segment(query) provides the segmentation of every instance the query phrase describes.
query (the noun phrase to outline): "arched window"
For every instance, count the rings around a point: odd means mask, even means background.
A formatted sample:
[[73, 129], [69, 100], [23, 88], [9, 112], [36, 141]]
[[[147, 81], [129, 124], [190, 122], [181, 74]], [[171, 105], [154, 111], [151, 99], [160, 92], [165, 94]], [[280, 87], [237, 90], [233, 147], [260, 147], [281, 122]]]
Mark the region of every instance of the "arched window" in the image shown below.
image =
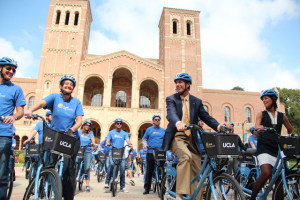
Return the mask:
[[94, 91], [93, 89], [92, 95], [91, 106], [101, 106], [102, 104], [102, 93], [101, 95], [100, 90], [96, 89]]
[[79, 16], [79, 12], [75, 12], [74, 25], [77, 26], [78, 24]]
[[187, 35], [191, 35], [191, 25], [189, 21], [187, 24]]
[[246, 119], [246, 123], [251, 123], [252, 122], [251, 117], [252, 119], [251, 113], [251, 109], [248, 107], [246, 107], [245, 109], [245, 113], [246, 117], [245, 115]]
[[28, 109], [34, 105], [35, 97], [33, 96], [29, 98], [28, 105]]
[[65, 25], [68, 25], [69, 21], [70, 13], [68, 10], [66, 13], [65, 21]]
[[203, 106], [204, 108], [207, 113], [209, 112], [208, 106], [204, 105]]
[[224, 109], [224, 118], [225, 122], [230, 122], [231, 121], [230, 116], [231, 116], [230, 113], [230, 108], [227, 106], [225, 106]]
[[58, 10], [56, 13], [56, 22], [54, 23], [59, 24], [60, 20], [61, 11]]
[[142, 95], [141, 93], [140, 100], [140, 108], [150, 108], [151, 103], [150, 100], [150, 94], [148, 93], [143, 93]]
[[116, 95], [116, 107], [126, 107], [126, 99], [127, 95], [126, 92], [125, 92], [121, 90], [122, 91], [118, 91]]
[[175, 21], [173, 21], [173, 34], [177, 34], [177, 22]]

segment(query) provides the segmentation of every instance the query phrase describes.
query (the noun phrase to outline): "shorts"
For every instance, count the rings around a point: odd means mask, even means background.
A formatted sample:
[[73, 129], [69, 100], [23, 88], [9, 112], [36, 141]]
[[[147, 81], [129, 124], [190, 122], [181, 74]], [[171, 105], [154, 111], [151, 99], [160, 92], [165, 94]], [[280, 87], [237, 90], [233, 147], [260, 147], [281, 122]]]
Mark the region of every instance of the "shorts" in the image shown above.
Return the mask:
[[125, 171], [128, 170], [130, 170], [131, 169], [129, 165], [128, 158], [126, 158], [125, 161]]
[[264, 164], [269, 164], [273, 166], [273, 168], [276, 162], [277, 159], [278, 158], [271, 155], [266, 153], [261, 153], [263, 154], [259, 154], [257, 157], [259, 165], [260, 166]]

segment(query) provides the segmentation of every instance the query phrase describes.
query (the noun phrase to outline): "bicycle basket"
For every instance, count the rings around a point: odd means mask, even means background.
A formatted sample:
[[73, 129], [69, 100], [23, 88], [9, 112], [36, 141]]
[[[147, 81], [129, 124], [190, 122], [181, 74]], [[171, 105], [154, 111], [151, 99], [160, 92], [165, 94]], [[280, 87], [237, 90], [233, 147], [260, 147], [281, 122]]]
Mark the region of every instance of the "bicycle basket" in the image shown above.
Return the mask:
[[112, 158], [115, 159], [122, 159], [123, 157], [124, 152], [124, 148], [112, 148]]
[[166, 159], [166, 151], [157, 150], [153, 150], [153, 155], [155, 160], [161, 161], [165, 161]]
[[102, 152], [99, 151], [98, 156], [99, 154], [99, 159], [103, 161], [104, 160], [106, 160], [106, 154]]
[[30, 144], [32, 145], [28, 145], [27, 157], [28, 156], [36, 156], [40, 155], [40, 154], [42, 151], [42, 145], [36, 144]]
[[77, 157], [79, 158], [83, 158], [85, 154], [86, 148], [87, 147], [80, 147], [79, 152], [78, 150]]
[[206, 150], [208, 156], [215, 157], [226, 156], [230, 155], [231, 156], [238, 156], [238, 135], [229, 134], [209, 133], [205, 132], [200, 136], [202, 136], [202, 140]]
[[74, 148], [75, 144], [78, 139], [71, 136], [55, 130], [51, 128], [44, 124], [43, 127], [43, 133], [44, 141], [43, 150], [46, 150], [52, 152], [52, 153], [61, 155], [61, 154], [66, 157], [71, 157], [71, 156], [74, 152]]
[[282, 149], [285, 155], [288, 156], [296, 155], [300, 155], [300, 138], [296, 137], [281, 136], [279, 140], [282, 147]]

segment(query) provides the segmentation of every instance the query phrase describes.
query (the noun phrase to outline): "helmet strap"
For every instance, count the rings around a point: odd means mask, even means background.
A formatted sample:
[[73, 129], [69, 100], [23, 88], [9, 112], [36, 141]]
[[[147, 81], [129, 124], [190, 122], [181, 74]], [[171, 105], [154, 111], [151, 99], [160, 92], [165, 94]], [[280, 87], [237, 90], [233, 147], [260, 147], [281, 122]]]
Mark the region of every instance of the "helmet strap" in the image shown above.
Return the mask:
[[66, 95], [71, 96], [72, 92], [71, 93], [67, 93], [64, 91], [62, 90], [64, 89], [60, 89], [60, 92], [64, 95]]
[[185, 81], [185, 89], [181, 92], [180, 93], [178, 92], [179, 95], [183, 95], [186, 91], [190, 90], [190, 86], [188, 87], [187, 88], [187, 83]]

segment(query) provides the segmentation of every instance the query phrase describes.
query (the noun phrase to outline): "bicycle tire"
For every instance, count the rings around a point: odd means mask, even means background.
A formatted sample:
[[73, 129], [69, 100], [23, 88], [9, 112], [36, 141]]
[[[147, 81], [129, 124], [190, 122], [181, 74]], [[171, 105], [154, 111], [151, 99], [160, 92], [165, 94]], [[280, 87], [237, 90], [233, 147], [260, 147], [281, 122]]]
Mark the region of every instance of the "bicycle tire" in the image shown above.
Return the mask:
[[158, 180], [156, 184], [157, 186], [156, 185], [157, 189], [158, 197], [162, 196], [161, 195], [161, 185], [162, 179], [164, 175], [164, 171], [162, 167], [158, 167], [157, 174], [158, 172]]
[[37, 167], [38, 167], [36, 162], [32, 163], [32, 165], [30, 167], [28, 176], [29, 184], [30, 182], [33, 178], [34, 178], [37, 171]]
[[156, 188], [157, 190], [156, 186], [157, 187], [156, 181], [154, 182], [152, 178], [152, 188], [154, 193], [156, 193]]
[[29, 171], [28, 170], [30, 167], [30, 161], [27, 161], [25, 167], [25, 178], [28, 179], [29, 175]]
[[[225, 190], [226, 191], [227, 191], [225, 200], [226, 199], [245, 200], [245, 197], [241, 188], [238, 182], [230, 175], [226, 173], [220, 173], [213, 178], [213, 184], [216, 191], [217, 199], [224, 199], [224, 198], [220, 189], [219, 184], [223, 185], [224, 186], [228, 186], [232, 189], [228, 190], [226, 187]], [[209, 182], [208, 184], [205, 191], [206, 191], [205, 199], [207, 200], [214, 199], [212, 195], [211, 189], [211, 185]]]
[[[62, 199], [62, 185], [61, 180], [58, 174], [54, 169], [50, 168], [46, 168], [41, 171], [39, 179], [38, 190], [38, 199], [52, 199], [54, 195], [56, 200], [57, 199]], [[28, 200], [33, 198], [34, 196], [34, 189], [36, 177], [30, 182], [30, 183], [26, 189], [24, 195], [23, 200]], [[48, 191], [46, 194], [45, 187], [46, 189], [45, 183], [49, 183], [48, 186]]]
[[78, 173], [79, 173], [80, 165], [78, 162], [75, 167], [75, 191], [77, 187], [77, 181], [78, 183], [77, 179]]
[[113, 179], [111, 184], [112, 184], [111, 188], [112, 190], [112, 194], [114, 198], [116, 196], [117, 186], [117, 181], [116, 181], [118, 173], [118, 165], [114, 165], [113, 172]]
[[97, 175], [97, 179], [99, 183], [102, 179], [103, 178], [103, 174], [99, 173], [102, 171], [103, 171], [103, 167], [105, 167], [101, 164], [98, 164]]
[[161, 184], [161, 190], [160, 188], [161, 192], [160, 199], [163, 200], [167, 199], [165, 198], [166, 188], [167, 175], [165, 174], [162, 179]]
[[84, 172], [84, 167], [82, 167], [82, 168], [79, 173], [80, 173], [80, 179], [79, 177], [78, 188], [80, 192], [82, 189], [84, 179], [84, 175], [83, 170]]
[[[300, 199], [300, 174], [298, 173], [293, 173], [285, 176], [285, 177], [289, 191], [293, 199]], [[289, 199], [286, 191], [283, 185], [283, 181], [281, 177], [281, 175], [279, 180], [278, 180], [274, 190], [273, 189], [273, 194], [272, 198], [273, 200], [278, 199]], [[284, 189], [281, 191], [279, 190]], [[281, 193], [282, 192], [284, 193]], [[282, 195], [284, 196], [281, 196]]]
[[13, 189], [13, 182], [14, 182], [13, 180], [15, 175], [14, 174], [14, 168], [13, 166], [9, 173], [9, 177], [8, 181], [9, 180], [8, 184], [7, 195], [7, 200], [9, 200], [11, 196]]

